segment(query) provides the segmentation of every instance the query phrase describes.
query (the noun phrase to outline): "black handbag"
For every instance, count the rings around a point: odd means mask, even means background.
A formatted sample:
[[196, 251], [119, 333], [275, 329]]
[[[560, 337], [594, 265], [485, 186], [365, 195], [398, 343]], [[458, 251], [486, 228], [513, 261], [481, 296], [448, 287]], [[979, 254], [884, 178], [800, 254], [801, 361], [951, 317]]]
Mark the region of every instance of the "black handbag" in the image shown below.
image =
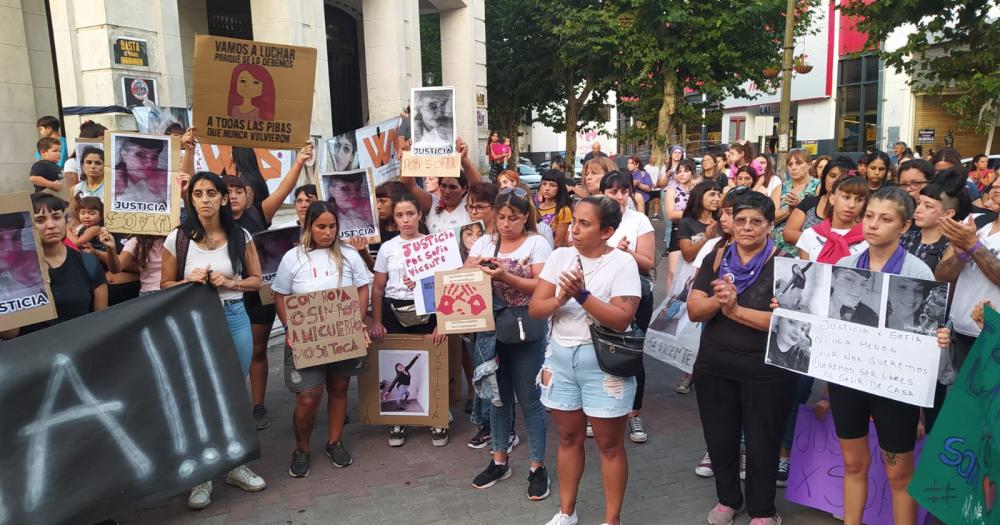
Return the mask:
[[[528, 315], [528, 306], [515, 306], [505, 305], [495, 310], [495, 328], [498, 342], [506, 344], [514, 344], [538, 341], [546, 337], [546, 321], [533, 319]], [[498, 242], [493, 257], [497, 257], [499, 250], [499, 240]]]
[[[592, 317], [588, 316], [591, 336], [599, 366], [604, 372], [614, 376], [623, 377], [634, 377], [643, 371], [643, 350], [645, 338], [644, 332], [631, 323], [626, 331], [620, 332], [603, 326]], [[577, 261], [583, 275], [582, 262], [578, 256]], [[584, 288], [586, 283], [584, 278]]]

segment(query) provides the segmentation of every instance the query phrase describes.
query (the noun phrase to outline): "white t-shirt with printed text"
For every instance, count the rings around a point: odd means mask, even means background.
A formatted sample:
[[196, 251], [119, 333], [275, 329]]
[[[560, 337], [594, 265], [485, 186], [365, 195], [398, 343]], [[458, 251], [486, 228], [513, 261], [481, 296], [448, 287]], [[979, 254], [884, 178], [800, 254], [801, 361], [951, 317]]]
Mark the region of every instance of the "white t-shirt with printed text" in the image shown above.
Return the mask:
[[374, 272], [387, 273], [387, 279], [384, 296], [396, 300], [414, 300], [414, 292], [404, 284], [403, 278], [406, 274], [405, 265], [405, 259], [402, 248], [402, 243], [410, 241], [398, 236], [385, 242], [380, 246], [374, 266]]
[[472, 222], [465, 207], [467, 202], [467, 197], [463, 196], [460, 203], [451, 213], [443, 208], [439, 213], [437, 209], [441, 201], [440, 197], [435, 194], [431, 194], [432, 200], [431, 208], [425, 217], [425, 222], [430, 233], [438, 233], [448, 229], [457, 228]]

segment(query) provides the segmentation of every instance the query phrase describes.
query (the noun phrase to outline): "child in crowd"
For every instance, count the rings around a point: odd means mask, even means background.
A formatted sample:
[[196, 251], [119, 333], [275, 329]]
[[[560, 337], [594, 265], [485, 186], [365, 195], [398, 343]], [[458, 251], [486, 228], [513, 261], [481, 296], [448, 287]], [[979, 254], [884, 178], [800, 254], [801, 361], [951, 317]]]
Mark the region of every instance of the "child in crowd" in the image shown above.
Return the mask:
[[42, 137], [37, 143], [37, 151], [40, 159], [32, 165], [29, 176], [29, 181], [33, 184], [35, 192], [43, 191], [54, 194], [59, 194], [64, 188], [61, 168], [58, 164], [62, 151], [59, 139], [50, 137]]
[[[43, 116], [36, 123], [36, 127], [40, 138], [51, 138], [56, 140], [60, 145], [60, 150], [58, 158], [54, 161], [61, 170], [65, 161], [68, 157], [66, 140], [61, 133], [61, 124], [58, 118], [51, 116]], [[40, 151], [35, 154], [35, 160], [42, 159]]]
[[497, 176], [497, 184], [500, 190], [514, 188], [518, 186], [520, 182], [518, 173], [512, 170], [511, 170], [504, 170]]
[[103, 237], [113, 238], [109, 232], [104, 228], [104, 208], [103, 203], [98, 197], [84, 197], [77, 203], [75, 222], [78, 224], [67, 232], [67, 238], [82, 251], [95, 255], [110, 273], [119, 273], [121, 269], [117, 252], [117, 243], [113, 241], [108, 244]]

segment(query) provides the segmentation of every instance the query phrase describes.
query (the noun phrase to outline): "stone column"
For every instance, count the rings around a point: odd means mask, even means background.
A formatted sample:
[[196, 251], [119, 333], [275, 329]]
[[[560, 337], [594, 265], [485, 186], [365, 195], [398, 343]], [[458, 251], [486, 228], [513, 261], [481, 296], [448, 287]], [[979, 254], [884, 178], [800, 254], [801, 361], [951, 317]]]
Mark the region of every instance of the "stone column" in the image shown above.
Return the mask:
[[329, 81], [324, 4], [322, 0], [251, 0], [251, 10], [254, 39], [260, 41], [317, 48], [317, 64], [314, 87], [314, 97], [312, 114], [311, 135], [329, 136], [332, 132], [332, 124], [331, 97]]
[[421, 86], [421, 64], [419, 10], [418, 2], [390, 0], [363, 0], [363, 15], [364, 59], [366, 66], [367, 97], [370, 122], [375, 122], [398, 115], [409, 104], [411, 88]]
[[[441, 33], [441, 46], [443, 85], [454, 86], [456, 91], [455, 109], [456, 113], [456, 134], [464, 139], [470, 148], [470, 155], [478, 165], [485, 168], [485, 150], [488, 137], [488, 128], [477, 126], [477, 109], [486, 109], [486, 90], [487, 86], [485, 28], [485, 9], [484, 0], [466, 0], [464, 7], [440, 11]], [[477, 95], [481, 95], [482, 105], [477, 104]]]

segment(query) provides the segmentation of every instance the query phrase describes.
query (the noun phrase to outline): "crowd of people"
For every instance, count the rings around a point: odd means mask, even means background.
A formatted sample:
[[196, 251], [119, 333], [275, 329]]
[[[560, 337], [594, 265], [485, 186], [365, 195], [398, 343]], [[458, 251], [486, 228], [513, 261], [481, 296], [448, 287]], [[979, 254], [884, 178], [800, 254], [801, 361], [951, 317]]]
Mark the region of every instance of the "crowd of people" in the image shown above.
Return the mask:
[[[846, 156], [813, 158], [804, 150], [792, 150], [780, 171], [771, 157], [742, 142], [703, 155], [700, 170], [680, 146], [671, 147], [663, 164], [632, 156], [624, 170], [598, 149], [584, 162], [580, 183], [559, 169], [547, 170], [535, 195], [509, 166], [510, 151], [494, 132], [488, 149], [489, 178], [482, 177], [461, 138], [454, 143], [462, 158], [459, 178], [387, 181], [375, 189], [381, 243], [343, 242], [337, 205], [319, 199], [315, 185], [295, 185], [314, 152], [306, 145], [273, 192], [259, 189], [253, 167], [237, 161], [235, 173], [194, 172], [192, 131], [176, 128], [184, 155], [177, 182], [186, 209], [180, 226], [165, 236], [114, 236], [103, 227], [104, 151], [94, 147], [68, 157], [55, 120], [39, 120], [38, 162], [30, 175], [34, 221], [58, 314], [56, 319], [0, 333], [7, 340], [169, 287], [193, 282], [216, 289], [244, 376], [249, 378], [252, 415], [258, 431], [270, 427], [265, 395], [268, 378], [267, 346], [275, 320], [287, 323], [282, 296], [347, 286], [356, 287], [368, 337], [376, 343], [389, 334], [430, 334], [441, 343], [434, 316], [418, 315], [401, 244], [424, 235], [482, 222], [470, 235], [465, 267], [482, 269], [492, 280], [497, 331], [464, 336], [463, 368], [469, 385], [466, 411], [476, 427], [467, 446], [492, 450], [489, 464], [471, 483], [484, 490], [511, 476], [510, 451], [521, 442], [513, 427], [519, 405], [530, 450], [526, 496], [537, 501], [550, 496], [546, 426], [555, 423], [559, 508], [548, 525], [574, 525], [587, 437], [597, 442], [605, 501], [604, 524], [618, 525], [629, 476], [625, 439], [641, 444], [650, 438], [640, 415], [646, 386], [644, 370], [626, 378], [608, 374], [599, 363], [588, 325], [595, 323], [614, 331], [648, 328], [654, 310], [654, 269], [664, 257], [667, 289], [681, 264], [697, 268], [686, 302], [690, 321], [702, 323], [698, 360], [674, 390], [683, 395], [694, 389], [707, 448], [694, 473], [715, 479], [718, 502], [706, 513], [709, 525], [728, 525], [744, 508], [754, 525], [781, 524], [775, 505], [776, 488], [787, 484], [797, 408], [814, 390], [814, 378], [764, 363], [773, 310], [781, 306], [772, 288], [776, 256], [952, 283], [949, 326], [935, 327], [942, 358], [933, 408], [926, 409], [830, 383], [815, 408], [818, 418], [831, 413], [844, 460], [844, 522], [860, 525], [868, 491], [868, 421], [873, 418], [890, 488], [895, 523], [917, 523], [917, 506], [906, 490], [913, 473], [916, 436], [932, 428], [947, 392], [981, 330], [983, 308], [1000, 303], [1000, 184], [979, 157], [968, 170], [955, 150], [941, 148], [928, 162], [897, 145], [892, 156], [876, 151], [856, 161]], [[335, 467], [352, 466], [353, 459], [343, 439], [350, 381], [365, 365], [360, 358], [297, 370], [286, 340], [282, 379], [295, 399], [289, 475], [300, 479], [311, 472], [310, 438], [326, 391], [328, 427], [325, 451]], [[302, 242], [283, 256], [273, 282], [274, 305], [261, 303], [262, 272], [253, 235], [273, 227], [280, 206], [291, 194]], [[265, 489], [266, 481], [244, 464], [230, 471], [224, 481], [252, 493]], [[212, 480], [192, 488], [187, 505], [198, 510], [211, 504]], [[389, 447], [403, 446], [415, 429], [397, 425], [387, 429]], [[410, 383], [409, 367], [399, 364], [393, 385], [405, 401]], [[81, 127], [81, 137], [99, 139], [106, 130], [90, 121]], [[449, 444], [449, 428], [430, 428], [433, 446]], [[656, 249], [655, 220], [666, 220], [663, 254]], [[845, 303], [844, 316], [861, 319], [862, 309]], [[408, 140], [401, 136], [396, 147], [407, 150]], [[503, 318], [519, 327], [503, 331]]]

